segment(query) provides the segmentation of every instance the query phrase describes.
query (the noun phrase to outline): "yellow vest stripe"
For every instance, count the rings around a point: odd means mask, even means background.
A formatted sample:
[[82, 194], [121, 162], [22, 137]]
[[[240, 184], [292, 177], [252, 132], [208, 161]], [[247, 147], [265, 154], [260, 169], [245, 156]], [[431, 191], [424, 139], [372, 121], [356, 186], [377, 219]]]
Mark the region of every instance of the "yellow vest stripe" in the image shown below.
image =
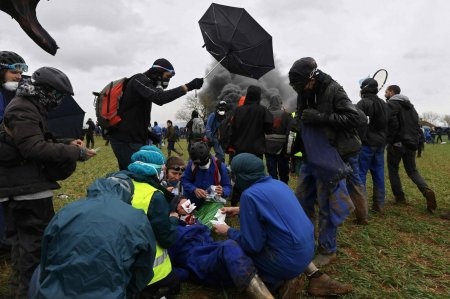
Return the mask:
[[[133, 198], [131, 203], [133, 207], [143, 210], [147, 215], [148, 208], [150, 204], [152, 197], [155, 192], [162, 192], [157, 189], [149, 184], [145, 183], [138, 182], [133, 180], [134, 188], [135, 188]], [[166, 277], [172, 270], [171, 262], [167, 250], [160, 247], [158, 243], [156, 245], [156, 253], [154, 261], [153, 268], [154, 275], [152, 279], [147, 285], [150, 285], [159, 281]]]

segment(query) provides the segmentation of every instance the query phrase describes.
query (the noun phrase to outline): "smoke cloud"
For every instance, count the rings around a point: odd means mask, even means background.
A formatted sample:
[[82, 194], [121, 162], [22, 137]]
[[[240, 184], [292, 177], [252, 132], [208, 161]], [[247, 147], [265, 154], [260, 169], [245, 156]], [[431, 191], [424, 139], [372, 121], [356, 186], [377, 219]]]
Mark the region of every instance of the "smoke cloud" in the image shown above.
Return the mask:
[[[261, 98], [261, 104], [267, 107], [272, 96], [281, 96], [283, 108], [288, 112], [294, 111], [296, 107], [296, 95], [288, 83], [288, 74], [282, 75], [278, 69], [273, 69], [258, 80], [238, 75], [232, 74], [221, 65], [220, 65], [205, 79], [205, 83], [199, 93], [199, 98], [202, 104], [205, 105], [209, 112], [214, 111], [215, 106], [219, 101], [223, 100], [236, 105], [240, 98], [246, 94], [246, 89], [251, 85], [255, 85], [260, 87], [262, 91]], [[207, 69], [205, 74], [215, 66], [217, 62], [213, 61]]]

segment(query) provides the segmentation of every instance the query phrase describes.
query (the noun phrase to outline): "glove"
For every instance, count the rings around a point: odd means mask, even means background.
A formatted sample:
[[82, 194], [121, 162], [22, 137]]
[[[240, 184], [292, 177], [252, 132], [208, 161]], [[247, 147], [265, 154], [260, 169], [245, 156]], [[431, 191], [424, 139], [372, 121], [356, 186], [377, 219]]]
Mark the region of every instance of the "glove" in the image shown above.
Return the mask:
[[328, 122], [328, 116], [324, 113], [320, 113], [318, 110], [314, 109], [305, 109], [302, 113], [301, 118], [304, 123], [313, 124], [319, 124]]
[[185, 84], [189, 92], [190, 91], [196, 89], [200, 89], [202, 86], [204, 81], [203, 78], [195, 78], [190, 82], [186, 84]]

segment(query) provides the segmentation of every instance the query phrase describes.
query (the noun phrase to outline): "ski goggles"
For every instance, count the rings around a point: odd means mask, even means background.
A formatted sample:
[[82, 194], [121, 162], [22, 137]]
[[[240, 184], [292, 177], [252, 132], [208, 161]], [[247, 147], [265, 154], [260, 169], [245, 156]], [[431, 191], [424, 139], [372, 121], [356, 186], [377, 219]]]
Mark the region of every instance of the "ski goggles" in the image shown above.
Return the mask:
[[177, 166], [169, 168], [169, 170], [174, 170], [180, 172], [184, 172], [185, 168], [186, 167]]
[[175, 71], [173, 69], [169, 69], [159, 65], [152, 65], [152, 68], [158, 68], [171, 73], [172, 77], [173, 76], [175, 75]]
[[28, 65], [23, 63], [8, 64], [0, 63], [0, 65], [1, 69], [5, 69], [14, 70], [22, 72], [27, 72], [28, 70]]

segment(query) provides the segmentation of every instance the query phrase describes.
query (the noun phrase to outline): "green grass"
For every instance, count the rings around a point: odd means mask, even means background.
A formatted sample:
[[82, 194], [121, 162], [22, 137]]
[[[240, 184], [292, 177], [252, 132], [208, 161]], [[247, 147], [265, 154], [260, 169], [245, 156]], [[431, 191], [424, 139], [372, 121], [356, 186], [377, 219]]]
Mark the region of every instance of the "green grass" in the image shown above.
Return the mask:
[[[449, 222], [439, 218], [440, 212], [450, 209], [450, 143], [441, 145], [427, 145], [423, 157], [417, 160], [418, 169], [427, 182], [437, 195], [438, 209], [435, 214], [429, 214], [426, 210], [425, 201], [420, 192], [401, 168], [401, 177], [409, 205], [399, 206], [393, 204], [393, 199], [388, 179], [386, 182], [387, 198], [385, 215], [371, 214], [369, 226], [357, 226], [352, 223], [353, 215], [339, 228], [338, 243], [338, 259], [336, 263], [322, 269], [340, 281], [353, 283], [354, 292], [343, 298], [450, 298], [450, 245]], [[54, 209], [58, 209], [66, 204], [84, 196], [86, 188], [93, 180], [117, 169], [117, 164], [110, 147], [103, 146], [103, 142], [99, 137], [95, 144], [102, 147], [96, 157], [84, 163], [79, 163], [76, 172], [68, 179], [61, 183], [61, 189], [55, 191]], [[245, 294], [239, 294], [233, 290], [215, 290], [187, 283], [182, 285], [182, 292], [178, 298], [246, 298]], [[9, 263], [4, 258], [0, 262], [0, 298], [6, 297], [7, 281], [10, 270]], [[184, 150], [183, 158], [187, 159], [186, 144], [183, 140], [180, 144]], [[57, 199], [58, 194], [67, 194], [69, 199]], [[293, 189], [296, 184], [295, 178], [291, 176], [290, 185]], [[368, 178], [368, 194], [371, 195], [371, 179]], [[236, 219], [231, 219], [231, 226], [238, 226]], [[307, 298], [306, 291], [300, 293]]]

